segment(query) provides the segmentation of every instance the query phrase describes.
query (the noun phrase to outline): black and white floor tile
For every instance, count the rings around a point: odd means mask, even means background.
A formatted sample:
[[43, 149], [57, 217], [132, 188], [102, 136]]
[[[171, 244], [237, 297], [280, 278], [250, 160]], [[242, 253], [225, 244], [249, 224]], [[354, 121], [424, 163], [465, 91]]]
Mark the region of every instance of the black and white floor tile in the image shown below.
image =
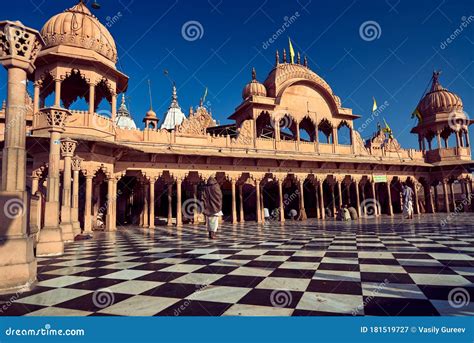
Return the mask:
[[473, 214], [460, 214], [448, 225], [443, 228], [439, 225], [443, 215], [427, 215], [410, 222], [399, 217], [367, 219], [349, 223], [329, 221], [317, 221], [256, 224], [223, 225], [215, 241], [209, 240], [204, 227], [185, 226], [181, 228], [159, 227], [153, 230], [133, 228], [122, 228], [112, 233], [96, 233], [93, 240], [75, 242], [66, 246], [65, 254], [59, 258], [38, 258], [38, 282], [33, 291], [0, 297], [0, 315], [61, 316], [115, 315], [122, 316], [168, 316], [275, 315], [279, 316], [350, 315], [404, 316], [409, 315], [474, 315], [474, 236], [472, 226]]

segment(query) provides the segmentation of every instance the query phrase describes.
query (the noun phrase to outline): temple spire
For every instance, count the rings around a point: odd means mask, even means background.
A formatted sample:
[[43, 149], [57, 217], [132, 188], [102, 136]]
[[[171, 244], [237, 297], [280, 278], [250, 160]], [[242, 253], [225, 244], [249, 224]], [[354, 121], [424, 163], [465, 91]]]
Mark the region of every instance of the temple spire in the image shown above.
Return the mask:
[[254, 67], [252, 69], [252, 81], [256, 81], [256, 71]]
[[300, 52], [298, 52], [297, 55], [297, 64], [301, 64], [301, 59]]
[[283, 52], [283, 63], [287, 63], [287, 59], [286, 50], [284, 47]]
[[441, 73], [441, 71], [435, 71], [437, 70], [433, 71], [432, 80], [431, 91], [441, 90], [442, 88], [442, 87], [439, 82], [439, 77]]
[[278, 65], [280, 61], [279, 60], [279, 52], [280, 51], [276, 50], [275, 58], [276, 58], [275, 66], [279, 66]]
[[304, 56], [304, 66], [307, 67], [308, 67], [308, 61], [307, 56]]

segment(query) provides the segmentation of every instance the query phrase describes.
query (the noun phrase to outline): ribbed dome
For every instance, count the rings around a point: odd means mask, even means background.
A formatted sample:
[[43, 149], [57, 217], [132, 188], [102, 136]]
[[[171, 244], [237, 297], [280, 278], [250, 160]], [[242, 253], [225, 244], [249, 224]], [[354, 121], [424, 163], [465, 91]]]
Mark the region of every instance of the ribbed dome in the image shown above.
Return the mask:
[[256, 80], [256, 72], [254, 68], [252, 71], [252, 81], [245, 86], [242, 92], [242, 97], [244, 100], [251, 96], [266, 96], [267, 92], [265, 86]]
[[46, 44], [45, 48], [63, 45], [78, 47], [95, 51], [106, 58], [115, 63], [117, 59], [117, 49], [113, 38], [105, 26], [100, 23], [98, 19], [94, 16], [83, 2], [79, 1], [77, 5], [61, 13], [54, 16], [48, 20], [41, 30], [41, 34]]
[[439, 82], [439, 75], [438, 71], [433, 73], [432, 85], [430, 90], [423, 98], [420, 102], [418, 108], [419, 111], [423, 117], [429, 116], [444, 112], [444, 113], [463, 110], [463, 104], [461, 98], [457, 95], [449, 91], [441, 86]]
[[157, 117], [155, 112], [151, 109], [150, 110], [146, 112], [145, 120], [146, 119], [156, 119]]

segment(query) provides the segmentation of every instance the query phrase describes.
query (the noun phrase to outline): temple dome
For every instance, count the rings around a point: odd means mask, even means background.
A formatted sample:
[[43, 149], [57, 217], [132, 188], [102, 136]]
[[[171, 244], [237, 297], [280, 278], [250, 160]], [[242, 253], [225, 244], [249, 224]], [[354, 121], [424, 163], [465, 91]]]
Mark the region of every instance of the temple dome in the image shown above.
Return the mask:
[[175, 126], [181, 125], [186, 118], [179, 105], [178, 102], [176, 86], [173, 83], [172, 92], [172, 98], [171, 103], [166, 113], [162, 124], [160, 129], [173, 130], [177, 127]]
[[114, 39], [109, 32], [90, 11], [82, 0], [74, 6], [50, 18], [46, 23], [41, 30], [41, 34], [45, 42], [45, 48], [63, 45], [82, 48], [95, 51], [114, 63], [117, 61], [117, 51]]
[[118, 111], [117, 112], [116, 120], [115, 124], [120, 128], [125, 129], [135, 129], [137, 128], [135, 123], [131, 116], [129, 111], [125, 103], [125, 95], [122, 95], [122, 100], [121, 105]]
[[458, 95], [443, 88], [439, 82], [439, 72], [434, 72], [433, 75], [431, 88], [429, 92], [423, 97], [418, 106], [418, 110], [423, 117], [431, 116], [440, 113], [447, 113], [455, 111], [463, 111], [463, 104], [461, 99]]
[[156, 113], [151, 109], [150, 110], [146, 112], [146, 115], [144, 119], [146, 120], [147, 119], [156, 119], [157, 117]]
[[257, 81], [256, 76], [256, 72], [254, 68], [252, 71], [252, 78], [251, 82], [247, 84], [244, 88], [242, 92], [242, 97], [244, 100], [250, 97], [251, 96], [266, 96], [267, 92], [265, 86], [261, 83]]

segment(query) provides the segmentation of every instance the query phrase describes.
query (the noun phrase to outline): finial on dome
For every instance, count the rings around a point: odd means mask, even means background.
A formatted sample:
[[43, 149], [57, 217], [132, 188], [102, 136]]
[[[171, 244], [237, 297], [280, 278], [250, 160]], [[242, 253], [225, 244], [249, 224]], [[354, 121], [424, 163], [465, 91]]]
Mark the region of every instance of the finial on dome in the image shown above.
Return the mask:
[[203, 106], [203, 98], [202, 97], [200, 98], [199, 107], [202, 108]]
[[123, 92], [121, 100], [121, 105], [124, 106], [125, 106], [125, 95]]
[[256, 81], [256, 71], [254, 67], [252, 69], [252, 81]]
[[308, 67], [308, 61], [307, 56], [304, 56], [304, 66], [307, 67]]
[[301, 64], [301, 59], [300, 52], [298, 52], [297, 55], [297, 64]]
[[177, 92], [175, 83], [173, 81], [172, 94], [172, 100], [173, 102], [177, 102]]
[[283, 63], [287, 63], [287, 59], [286, 50], [284, 47], [283, 52]]
[[279, 52], [280, 51], [276, 50], [276, 53], [275, 58], [276, 56], [276, 61], [275, 65], [278, 66], [279, 62]]
[[433, 91], [442, 89], [442, 87], [439, 82], [439, 77], [441, 73], [441, 71], [438, 71], [434, 70], [433, 73], [432, 78], [432, 82], [431, 91]]

